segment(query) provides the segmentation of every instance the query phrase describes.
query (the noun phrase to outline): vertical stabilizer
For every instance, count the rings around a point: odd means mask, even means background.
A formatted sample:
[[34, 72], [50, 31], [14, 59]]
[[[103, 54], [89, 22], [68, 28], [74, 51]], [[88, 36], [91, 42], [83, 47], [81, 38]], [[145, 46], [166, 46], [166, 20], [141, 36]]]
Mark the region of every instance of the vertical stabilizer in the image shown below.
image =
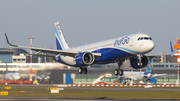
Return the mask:
[[60, 50], [65, 50], [69, 49], [69, 48], [65, 40], [64, 36], [60, 27], [59, 22], [55, 22], [54, 24], [55, 28], [55, 34], [57, 49]]
[[147, 70], [146, 68], [146, 73], [151, 73], [152, 71], [152, 59], [148, 61]]

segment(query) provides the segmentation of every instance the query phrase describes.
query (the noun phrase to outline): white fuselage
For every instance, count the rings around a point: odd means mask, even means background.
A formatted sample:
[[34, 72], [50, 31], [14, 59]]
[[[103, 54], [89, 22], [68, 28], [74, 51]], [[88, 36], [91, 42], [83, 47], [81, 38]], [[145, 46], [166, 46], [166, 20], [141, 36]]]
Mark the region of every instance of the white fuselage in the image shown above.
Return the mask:
[[5, 79], [8, 80], [19, 80], [21, 77], [19, 73], [6, 73], [5, 75]]
[[124, 78], [128, 78], [139, 79], [137, 80], [143, 79], [144, 76], [144, 72], [124, 72], [123, 76]]
[[[144, 54], [150, 52], [154, 47], [154, 43], [150, 37], [148, 35], [144, 34], [132, 34], [134, 35], [125, 36], [117, 38], [116, 38], [109, 40], [99, 42], [91, 44], [89, 44], [73, 48], [66, 50], [68, 51], [77, 52], [87, 52], [96, 53], [100, 53], [102, 54], [101, 58], [96, 61], [97, 62], [110, 61], [114, 60], [118, 58], [123, 58], [131, 56], [138, 54]], [[61, 59], [58, 61], [67, 65], [76, 66], [76, 63], [75, 58], [67, 56], [61, 56]]]

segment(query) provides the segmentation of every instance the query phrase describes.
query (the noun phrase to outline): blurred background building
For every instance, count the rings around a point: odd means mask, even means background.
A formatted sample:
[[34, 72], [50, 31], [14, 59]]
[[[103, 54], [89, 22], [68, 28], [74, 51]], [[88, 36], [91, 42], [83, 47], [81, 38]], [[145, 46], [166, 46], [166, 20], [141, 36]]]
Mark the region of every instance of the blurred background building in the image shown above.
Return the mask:
[[[27, 54], [30, 53], [25, 50], [20, 48], [0, 48], [0, 63], [30, 63], [30, 56]], [[51, 62], [49, 61], [53, 62], [51, 58], [50, 60], [49, 57], [44, 58], [46, 57], [32, 56], [32, 63], [38, 63]]]

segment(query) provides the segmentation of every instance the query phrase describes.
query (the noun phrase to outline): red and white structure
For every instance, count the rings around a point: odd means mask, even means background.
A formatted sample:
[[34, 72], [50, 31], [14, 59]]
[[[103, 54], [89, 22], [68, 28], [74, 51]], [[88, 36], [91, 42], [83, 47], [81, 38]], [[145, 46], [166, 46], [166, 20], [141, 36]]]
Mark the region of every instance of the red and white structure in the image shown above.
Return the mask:
[[[178, 43], [174, 44], [174, 49], [177, 49], [177, 53], [173, 55], [177, 56], [177, 63], [178, 63], [180, 63], [180, 38], [177, 38], [177, 42]], [[177, 73], [177, 78], [176, 85], [179, 85], [179, 64], [178, 64]]]
[[174, 49], [177, 49], [177, 53], [176, 53], [173, 55], [177, 56], [177, 63], [180, 63], [180, 38], [177, 38], [177, 42], [178, 43], [174, 44]]
[[[32, 65], [30, 65], [30, 81], [32, 81]], [[32, 47], [32, 39], [34, 39], [32, 36], [27, 39], [30, 39], [30, 47]], [[30, 55], [30, 63], [32, 63], [32, 55]], [[30, 50], [30, 54], [32, 54], [32, 50]]]
[[[104, 85], [96, 84], [98, 85], [94, 84], [96, 85], [92, 84], [67, 84], [66, 88], [67, 87], [128, 87], [131, 85]], [[174, 85], [152, 85], [152, 87], [177, 87]], [[135, 87], [143, 87], [147, 85], [145, 85], [132, 85]], [[58, 85], [52, 85], [55, 86], [60, 86]]]

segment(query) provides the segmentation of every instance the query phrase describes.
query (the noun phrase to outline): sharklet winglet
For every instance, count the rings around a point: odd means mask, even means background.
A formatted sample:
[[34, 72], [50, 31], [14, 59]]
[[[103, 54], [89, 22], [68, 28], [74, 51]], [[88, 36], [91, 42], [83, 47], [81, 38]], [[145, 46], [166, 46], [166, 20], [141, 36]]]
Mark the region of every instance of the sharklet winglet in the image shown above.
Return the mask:
[[174, 51], [172, 46], [172, 42], [170, 41], [171, 52], [173, 53]]
[[12, 46], [18, 47], [18, 45], [14, 45], [10, 43], [6, 34], [7, 33], [4, 33], [6, 38], [7, 43]]

